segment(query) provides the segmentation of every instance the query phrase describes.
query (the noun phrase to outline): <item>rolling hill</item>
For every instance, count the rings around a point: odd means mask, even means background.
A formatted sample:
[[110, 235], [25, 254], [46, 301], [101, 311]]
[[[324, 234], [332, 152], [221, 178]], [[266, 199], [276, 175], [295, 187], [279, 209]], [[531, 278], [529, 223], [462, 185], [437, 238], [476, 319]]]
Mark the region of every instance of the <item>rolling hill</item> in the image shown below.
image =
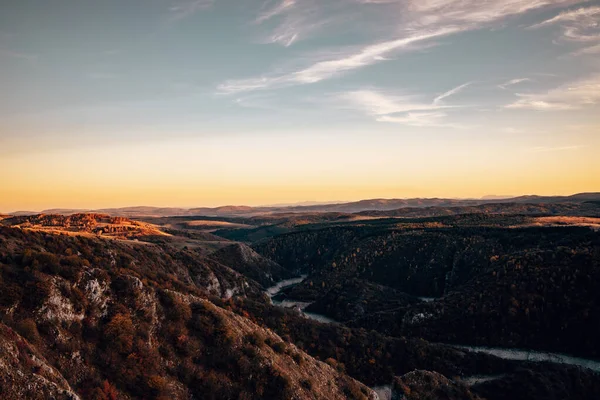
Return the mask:
[[11, 213], [12, 215], [51, 214], [102, 213], [114, 216], [121, 216], [133, 218], [146, 217], [191, 216], [217, 216], [221, 217], [234, 216], [248, 216], [269, 213], [294, 212], [328, 212], [355, 213], [365, 211], [389, 211], [397, 209], [410, 207], [414, 208], [437, 207], [463, 207], [497, 203], [538, 204], [573, 203], [580, 203], [596, 201], [600, 201], [600, 193], [581, 193], [568, 196], [540, 196], [532, 195], [509, 198], [455, 199], [432, 198], [394, 199], [370, 199], [350, 202], [331, 204], [301, 205], [265, 207], [235, 206], [231, 205], [216, 207], [185, 208], [140, 206], [136, 207], [112, 208], [92, 210], [70, 209], [52, 209], [39, 212], [19, 211]]

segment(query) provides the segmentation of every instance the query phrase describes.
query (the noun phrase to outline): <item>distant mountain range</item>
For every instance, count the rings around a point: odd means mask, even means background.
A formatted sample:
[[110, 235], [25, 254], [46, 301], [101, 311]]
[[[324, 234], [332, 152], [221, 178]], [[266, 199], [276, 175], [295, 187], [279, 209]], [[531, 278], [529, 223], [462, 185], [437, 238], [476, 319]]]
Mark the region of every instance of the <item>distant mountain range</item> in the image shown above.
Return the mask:
[[525, 204], [581, 203], [591, 201], [600, 201], [600, 191], [591, 193], [581, 193], [569, 196], [543, 196], [531, 195], [508, 198], [503, 198], [499, 196], [489, 196], [479, 199], [414, 198], [410, 199], [371, 199], [345, 203], [281, 206], [263, 206], [259, 207], [241, 206], [232, 206], [187, 208], [138, 206], [134, 207], [95, 209], [51, 209], [40, 211], [19, 211], [10, 214], [15, 216], [39, 214], [60, 214], [67, 215], [76, 213], [89, 212], [108, 214], [112, 216], [137, 217], [195, 216], [244, 216], [268, 213], [291, 212], [332, 212], [355, 213], [367, 211], [390, 211], [404, 208], [453, 207], [475, 206], [489, 204], [504, 204], [508, 203]]

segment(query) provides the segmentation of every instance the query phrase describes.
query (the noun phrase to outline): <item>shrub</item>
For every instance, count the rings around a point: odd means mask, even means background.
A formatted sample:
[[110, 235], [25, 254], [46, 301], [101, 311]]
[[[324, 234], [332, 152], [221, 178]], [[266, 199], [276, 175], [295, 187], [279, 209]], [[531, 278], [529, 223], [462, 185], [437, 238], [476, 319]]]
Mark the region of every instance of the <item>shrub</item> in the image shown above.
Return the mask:
[[245, 341], [250, 344], [255, 346], [259, 346], [260, 344], [264, 343], [264, 340], [258, 332], [254, 332], [247, 334], [245, 337]]
[[364, 400], [368, 399], [368, 396], [364, 393], [363, 392], [361, 387], [355, 382], [348, 382], [347, 386], [344, 388], [344, 392], [348, 399]]
[[80, 268], [86, 266], [84, 267], [89, 267], [90, 265], [89, 261], [80, 257], [76, 255], [72, 255], [62, 258], [60, 263], [65, 266]]
[[161, 300], [166, 308], [168, 308], [167, 315], [168, 318], [173, 321], [182, 321], [186, 322], [190, 320], [192, 316], [192, 310], [189, 304], [181, 300], [178, 296], [173, 293], [166, 291], [160, 291]]
[[300, 353], [297, 352], [292, 354], [292, 358], [298, 365], [302, 365], [303, 359]]
[[161, 376], [157, 375], [152, 375], [147, 378], [146, 383], [151, 392], [154, 396], [158, 396], [165, 393], [168, 388], [168, 383], [167, 379]]
[[311, 381], [307, 379], [304, 379], [300, 381], [300, 385], [304, 388], [308, 390], [311, 390], [313, 385]]
[[9, 284], [5, 285], [0, 285], [0, 305], [3, 306], [9, 307], [13, 305], [17, 302], [20, 301], [23, 295], [23, 289], [19, 286], [15, 284]]
[[287, 345], [283, 342], [276, 342], [272, 344], [271, 347], [274, 351], [280, 354], [284, 353], [286, 349]]
[[25, 307], [32, 308], [36, 308], [40, 306], [45, 302], [52, 292], [52, 283], [48, 280], [37, 280], [40, 278], [35, 278], [29, 281], [25, 285], [25, 293], [28, 293], [28, 295], [23, 297], [23, 302]]
[[117, 314], [106, 326], [104, 329], [104, 334], [111, 346], [114, 346], [116, 351], [122, 354], [126, 354], [131, 353], [135, 331], [131, 317], [126, 314]]
[[97, 388], [92, 392], [91, 397], [92, 400], [118, 400], [118, 392], [116, 388], [105, 379], [101, 387]]
[[41, 342], [41, 338], [36, 323], [33, 319], [29, 318], [18, 322], [15, 327], [18, 333], [25, 337], [29, 342], [33, 344], [37, 344]]

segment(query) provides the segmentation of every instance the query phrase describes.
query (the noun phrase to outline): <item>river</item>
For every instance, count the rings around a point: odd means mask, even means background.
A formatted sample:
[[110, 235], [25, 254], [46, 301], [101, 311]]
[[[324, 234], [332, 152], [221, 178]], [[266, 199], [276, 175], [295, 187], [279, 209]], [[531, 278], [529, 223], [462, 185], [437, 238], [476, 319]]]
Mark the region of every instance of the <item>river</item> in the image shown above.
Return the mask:
[[292, 278], [278, 282], [277, 284], [266, 289], [267, 294], [270, 298], [273, 305], [288, 308], [297, 308], [301, 314], [308, 318], [324, 323], [338, 323], [337, 321], [320, 314], [305, 312], [304, 309], [313, 303], [307, 302], [295, 301], [286, 299], [280, 300], [274, 298], [284, 289], [299, 284], [307, 278], [307, 275], [301, 275], [300, 277]]
[[302, 275], [299, 277], [283, 280], [272, 286], [266, 289], [266, 292], [271, 298], [277, 295], [283, 289], [300, 283], [306, 279], [308, 275]]
[[[448, 346], [458, 349], [489, 354], [503, 359], [520, 361], [541, 362], [549, 362], [572, 365], [590, 369], [596, 372], [600, 372], [600, 361], [585, 359], [571, 356], [563, 354], [520, 349], [498, 348], [445, 344]], [[284, 299], [280, 300], [273, 299], [284, 289], [299, 284], [307, 278], [307, 274], [302, 276], [281, 281], [275, 285], [266, 289], [266, 292], [270, 298], [273, 305], [288, 308], [296, 308], [306, 317], [324, 323], [336, 323], [338, 322], [322, 315], [305, 312], [304, 309], [312, 303]], [[379, 400], [388, 400], [392, 398], [392, 388], [390, 384], [373, 388]], [[474, 384], [496, 379], [503, 375], [491, 375], [489, 376], [473, 376], [464, 378], [463, 382], [469, 386]], [[427, 302], [437, 300], [434, 298], [427, 298], [421, 297], [420, 299]]]
[[504, 359], [521, 361], [542, 362], [550, 362], [562, 364], [574, 365], [590, 369], [596, 372], [600, 372], [600, 361], [585, 359], [558, 353], [542, 352], [530, 350], [502, 348], [494, 348], [473, 346], [455, 345], [448, 345], [455, 348], [477, 352], [481, 352], [499, 357]]

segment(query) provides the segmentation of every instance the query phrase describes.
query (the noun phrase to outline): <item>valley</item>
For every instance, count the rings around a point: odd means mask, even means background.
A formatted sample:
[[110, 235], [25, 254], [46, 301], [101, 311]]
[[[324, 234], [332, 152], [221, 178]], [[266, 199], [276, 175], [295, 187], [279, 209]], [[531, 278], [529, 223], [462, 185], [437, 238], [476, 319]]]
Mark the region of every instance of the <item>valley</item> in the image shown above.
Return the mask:
[[[537, 203], [519, 207], [536, 213], [512, 214], [491, 211], [440, 215], [441, 210], [423, 209], [423, 216], [400, 217], [330, 213], [270, 213], [250, 216], [144, 217], [139, 220], [102, 214], [6, 216], [0, 221], [0, 344], [7, 350], [0, 363], [0, 391], [4, 396], [66, 399], [155, 398], [394, 399], [398, 398], [499, 399], [596, 399], [600, 394], [600, 324], [600, 298], [595, 284], [600, 278], [600, 233], [597, 228], [600, 205], [593, 203], [556, 203], [551, 211]], [[36, 384], [15, 383], [17, 374], [30, 375]], [[385, 214], [402, 214], [402, 209]]]

